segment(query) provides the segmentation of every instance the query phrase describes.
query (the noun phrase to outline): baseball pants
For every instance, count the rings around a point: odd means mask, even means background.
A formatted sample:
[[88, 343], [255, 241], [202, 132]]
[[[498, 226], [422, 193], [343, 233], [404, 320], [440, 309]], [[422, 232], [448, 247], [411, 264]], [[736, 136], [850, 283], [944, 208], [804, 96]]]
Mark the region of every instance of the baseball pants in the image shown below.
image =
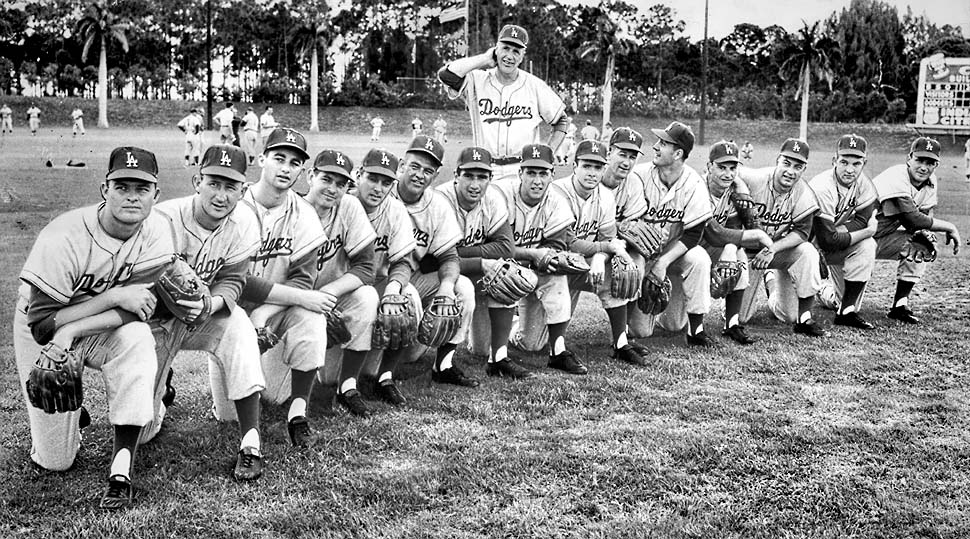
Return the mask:
[[520, 167], [518, 163], [512, 163], [505, 165], [493, 165], [492, 170], [492, 182], [498, 181], [498, 180], [518, 177]]
[[[367, 355], [363, 366], [361, 370], [361, 375], [366, 376], [377, 377], [382, 357], [384, 350], [370, 350]], [[402, 287], [401, 294], [408, 296], [412, 304], [412, 309], [415, 314], [417, 320], [419, 323], [423, 313], [421, 305], [421, 297], [417, 289], [411, 283], [407, 283]], [[379, 298], [383, 296], [388, 281], [384, 280], [375, 284], [374, 288], [377, 293]], [[375, 306], [375, 321], [376, 317], [377, 306]]]
[[349, 342], [341, 346], [335, 346], [327, 350], [325, 364], [321, 372], [321, 381], [326, 384], [335, 384], [339, 382], [342, 365], [343, 349], [355, 351], [370, 351], [373, 328], [373, 324], [376, 319], [379, 302], [378, 293], [374, 287], [365, 285], [340, 297], [334, 309], [341, 312], [345, 323], [353, 338]]
[[[822, 297], [831, 297], [824, 292], [827, 287], [832, 287], [832, 295], [836, 301], [840, 301], [845, 291], [845, 281], [868, 282], [871, 278], [875, 263], [877, 247], [876, 241], [870, 237], [838, 252], [826, 253], [825, 256], [829, 271], [829, 280], [823, 282], [822, 289], [818, 294], [820, 301], [827, 303]], [[860, 294], [855, 306], [858, 313], [864, 294]]]
[[197, 134], [187, 134], [185, 138], [185, 154], [191, 163], [199, 163], [202, 151], [202, 137], [201, 132]]
[[[767, 271], [775, 270], [773, 279], [769, 278], [769, 289], [766, 293], [768, 297], [767, 301], [769, 309], [777, 319], [791, 324], [798, 321], [798, 298], [814, 297], [822, 287], [819, 265], [820, 258], [817, 248], [812, 243], [804, 242], [794, 248], [776, 254]], [[763, 288], [760, 284], [764, 273], [756, 270], [752, 272], [758, 278], [751, 278], [754, 282], [745, 290], [739, 315], [740, 323], [745, 324], [753, 317], [757, 310], [759, 297]]]
[[231, 144], [235, 141], [235, 137], [231, 125], [227, 126], [220, 126], [220, 144]]
[[30, 118], [28, 124], [29, 122], [29, 127], [32, 132], [36, 132], [38, 130], [40, 123], [39, 119], [35, 118]]
[[571, 317], [571, 301], [567, 275], [547, 275], [539, 274], [536, 291], [522, 299], [518, 304], [519, 314], [517, 325], [513, 327], [511, 334], [516, 346], [527, 351], [540, 351], [546, 344], [548, 340], [548, 332], [547, 325], [568, 322]]
[[514, 309], [516, 304], [506, 305], [485, 294], [482, 284], [479, 282], [482, 275], [473, 275], [470, 280], [474, 283], [475, 293], [475, 307], [466, 345], [472, 354], [481, 356], [489, 354], [491, 334], [491, 322], [488, 310], [493, 309]]
[[258, 135], [256, 131], [251, 129], [245, 129], [243, 133], [242, 147], [247, 156], [250, 161], [254, 160], [257, 154], [257, 145]]
[[[456, 296], [461, 301], [462, 311], [460, 325], [454, 337], [447, 342], [453, 344], [460, 344], [465, 341], [472, 323], [472, 318], [476, 307], [474, 286], [468, 278], [460, 275], [456, 281], [454, 289]], [[421, 313], [436, 294], [440, 284], [437, 272], [430, 273], [413, 273], [411, 283], [417, 291], [421, 300]], [[424, 345], [416, 342], [408, 348], [404, 361], [415, 361], [423, 355], [428, 348]]]
[[876, 259], [883, 260], [898, 260], [897, 277], [898, 280], [918, 283], [926, 272], [928, 268], [928, 263], [924, 262], [919, 263], [905, 260], [900, 260], [899, 255], [900, 251], [913, 235], [904, 231], [896, 231], [875, 240], [877, 245], [876, 254]]
[[656, 325], [670, 331], [681, 331], [687, 326], [688, 320], [687, 314], [707, 314], [711, 308], [710, 279], [711, 257], [703, 246], [697, 245], [690, 249], [668, 267], [667, 275], [672, 283], [670, 301], [667, 309], [658, 316], [648, 315], [637, 309], [630, 309], [628, 319], [629, 337], [634, 338], [648, 337], [653, 334]]
[[0, 133], [6, 131], [13, 132], [12, 125], [12, 118], [7, 117], [0, 120]]
[[74, 136], [79, 133], [83, 135], [86, 134], [83, 121], [82, 119], [79, 119], [74, 122], [72, 130]]
[[326, 317], [321, 313], [316, 313], [300, 307], [292, 306], [271, 317], [265, 325], [281, 339], [275, 346], [261, 355], [261, 363], [266, 382], [262, 397], [275, 404], [284, 404], [291, 397], [291, 369], [309, 372], [325, 366], [326, 352]]

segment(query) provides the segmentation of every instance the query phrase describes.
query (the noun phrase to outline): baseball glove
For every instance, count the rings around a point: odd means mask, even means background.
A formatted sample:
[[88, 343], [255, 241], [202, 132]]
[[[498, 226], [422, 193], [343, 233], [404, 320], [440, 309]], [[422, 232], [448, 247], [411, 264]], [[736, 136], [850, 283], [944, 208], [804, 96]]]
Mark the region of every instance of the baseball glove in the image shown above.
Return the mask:
[[259, 348], [260, 354], [264, 353], [275, 346], [280, 340], [278, 336], [270, 329], [266, 327], [256, 328], [257, 340]]
[[740, 193], [732, 189], [730, 197], [731, 201], [737, 209], [752, 209], [754, 206], [754, 201], [750, 194], [746, 193]]
[[589, 272], [590, 267], [584, 256], [578, 253], [567, 251], [556, 251], [543, 257], [537, 265], [538, 271], [550, 274], [568, 275], [575, 274], [585, 274]]
[[632, 299], [636, 296], [640, 289], [643, 276], [639, 267], [630, 260], [621, 256], [613, 256], [611, 263], [611, 273], [610, 292], [613, 297], [621, 299]]
[[822, 250], [817, 248], [819, 255], [819, 267], [820, 277], [823, 281], [828, 279], [830, 275], [828, 263], [825, 254]]
[[661, 314], [667, 307], [670, 301], [671, 283], [669, 279], [665, 276], [662, 281], [648, 271], [647, 275], [642, 284], [641, 294], [637, 304], [639, 309], [646, 314], [655, 315]]
[[743, 267], [741, 262], [720, 260], [713, 264], [711, 270], [711, 297], [715, 299], [724, 297], [733, 292], [740, 278]]
[[[206, 286], [187, 262], [178, 256], [173, 259], [157, 279], [154, 288], [156, 293], [169, 311], [177, 318], [188, 325], [200, 325], [211, 316], [211, 299]], [[196, 302], [202, 301], [204, 306], [201, 313], [197, 315], [192, 314], [189, 309], [179, 303], [178, 300], [183, 300]]]
[[416, 334], [418, 325], [410, 297], [403, 294], [386, 294], [381, 300], [372, 333], [372, 349], [378, 350], [382, 349], [397, 350], [412, 344]]
[[632, 221], [620, 221], [617, 225], [617, 236], [626, 242], [629, 247], [644, 256], [644, 258], [649, 259], [655, 255], [662, 249], [663, 245], [664, 236], [661, 228], [657, 225], [638, 220]]
[[74, 411], [81, 407], [83, 400], [82, 376], [84, 363], [74, 350], [62, 348], [53, 342], [49, 342], [42, 349], [26, 381], [26, 388], [29, 401], [35, 407], [49, 414]]
[[935, 244], [937, 241], [935, 234], [930, 231], [924, 230], [920, 230], [913, 234], [909, 241], [904, 244], [901, 249], [899, 255], [901, 259], [918, 263], [927, 262], [933, 262], [937, 257], [937, 253]]
[[522, 266], [511, 260], [482, 259], [482, 264], [485, 274], [479, 282], [487, 295], [504, 305], [513, 305], [527, 295], [535, 291], [538, 283], [537, 275], [531, 270]]
[[454, 337], [458, 330], [461, 322], [462, 306], [456, 298], [445, 296], [435, 296], [426, 309], [419, 325], [417, 339], [420, 343], [430, 347], [439, 347]]
[[331, 348], [335, 346], [341, 346], [347, 343], [352, 339], [352, 335], [348, 328], [341, 312], [337, 310], [332, 310], [324, 313], [327, 321], [327, 347]]

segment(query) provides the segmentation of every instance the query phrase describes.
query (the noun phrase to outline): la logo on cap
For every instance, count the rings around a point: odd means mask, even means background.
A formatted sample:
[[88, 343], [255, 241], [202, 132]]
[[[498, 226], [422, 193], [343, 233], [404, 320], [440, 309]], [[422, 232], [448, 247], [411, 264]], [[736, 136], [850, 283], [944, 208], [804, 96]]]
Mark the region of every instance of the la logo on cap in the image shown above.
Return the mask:
[[797, 141], [793, 143], [792, 151], [797, 152], [795, 153], [800, 152], [800, 146], [798, 142]]
[[229, 154], [224, 149], [222, 152], [221, 160], [220, 158], [220, 163], [222, 166], [231, 167], [232, 163], [232, 160]]
[[296, 137], [294, 133], [290, 131], [288, 131], [286, 136], [285, 138], [286, 142], [296, 142]]
[[386, 154], [382, 152], [381, 163], [384, 165], [388, 165], [391, 163], [390, 162]]
[[631, 130], [629, 133], [629, 140], [635, 142], [637, 141], [637, 137], [634, 131]]
[[598, 146], [594, 143], [592, 144], [591, 145], [591, 152], [594, 153], [598, 153]]
[[928, 151], [932, 151], [935, 149], [931, 140], [927, 140], [926, 148], [924, 148]]
[[512, 29], [511, 27], [510, 34], [511, 36], [516, 37], [518, 36], [517, 30], [513, 27]]
[[536, 158], [540, 158], [541, 156], [541, 154], [538, 148], [539, 147], [533, 147], [532, 154], [533, 157]]
[[851, 137], [849, 143], [849, 147], [856, 148], [857, 146], [857, 142], [855, 137]]
[[433, 139], [428, 138], [424, 147], [430, 150], [434, 149], [434, 144], [432, 140]]
[[343, 165], [345, 164], [345, 160], [342, 154], [338, 152], [336, 154], [336, 163], [339, 165]]
[[480, 161], [481, 159], [481, 155], [477, 150], [473, 150], [472, 153], [472, 159], [476, 161]]
[[724, 150], [727, 155], [733, 155], [733, 153], [734, 153], [732, 148], [729, 144], [725, 144], [724, 146]]
[[126, 168], [138, 168], [138, 161], [133, 155], [130, 151], [127, 152]]

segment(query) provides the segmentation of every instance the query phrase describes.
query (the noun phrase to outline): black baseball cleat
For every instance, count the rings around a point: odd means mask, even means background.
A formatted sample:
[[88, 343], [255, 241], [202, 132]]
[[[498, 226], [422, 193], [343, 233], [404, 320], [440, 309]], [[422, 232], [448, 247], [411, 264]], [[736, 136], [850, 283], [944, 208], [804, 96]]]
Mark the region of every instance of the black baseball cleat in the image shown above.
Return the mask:
[[561, 353], [554, 355], [549, 358], [548, 367], [560, 370], [570, 374], [580, 375], [584, 375], [588, 373], [587, 367], [582, 364], [571, 351], [566, 350]]
[[237, 455], [237, 460], [234, 471], [234, 476], [236, 480], [247, 481], [258, 479], [263, 473], [263, 465], [261, 455], [259, 450], [253, 447], [245, 447], [240, 449]]
[[407, 401], [393, 380], [388, 380], [378, 384], [377, 392], [379, 397], [386, 402], [394, 406], [403, 406]]
[[863, 319], [857, 312], [854, 311], [849, 313], [836, 315], [833, 320], [833, 324], [843, 326], [866, 330], [870, 330], [875, 329], [875, 325]]
[[440, 371], [432, 371], [432, 380], [437, 383], [450, 384], [474, 388], [480, 385], [480, 381], [466, 376], [456, 365]]
[[918, 324], [919, 320], [908, 306], [904, 305], [904, 306], [895, 307], [889, 310], [887, 317], [891, 319], [910, 324]]
[[709, 348], [717, 346], [717, 342], [703, 331], [702, 331], [693, 335], [687, 334], [686, 337], [686, 342], [688, 346], [695, 347], [707, 347]]
[[816, 324], [814, 320], [809, 319], [807, 322], [801, 323], [801, 322], [794, 324], [793, 328], [795, 333], [814, 337], [823, 337], [827, 334], [820, 325]]
[[170, 369], [167, 376], [166, 383], [166, 390], [162, 398], [162, 403], [168, 408], [172, 406], [174, 402], [176, 395], [176, 390], [172, 385], [172, 381], [174, 373], [174, 369]]
[[343, 393], [338, 393], [336, 400], [341, 405], [353, 415], [361, 417], [368, 417], [372, 415], [372, 411], [366, 405], [359, 391], [354, 388]]
[[649, 365], [649, 362], [644, 355], [639, 352], [635, 347], [630, 344], [626, 344], [618, 349], [614, 347], [611, 357], [633, 365], [641, 366], [645, 366]]
[[522, 366], [509, 358], [500, 361], [488, 363], [486, 367], [486, 375], [496, 377], [506, 377], [514, 379], [527, 379], [535, 377], [535, 373]]
[[722, 331], [722, 335], [728, 337], [738, 343], [744, 345], [754, 344], [759, 339], [749, 336], [744, 327], [740, 325], [736, 325]]
[[288, 421], [287, 427], [292, 446], [300, 448], [306, 448], [310, 445], [312, 433], [308, 421], [305, 416], [297, 416]]
[[91, 418], [89, 413], [85, 407], [81, 406], [79, 410], [78, 423], [79, 429], [84, 429], [91, 425]]
[[129, 478], [119, 474], [111, 476], [108, 481], [108, 488], [101, 500], [99, 505], [102, 509], [113, 510], [119, 510], [127, 508], [132, 504], [133, 498], [133, 487]]
[[632, 347], [637, 353], [644, 357], [650, 357], [650, 350], [645, 346], [639, 343], [635, 342], [629, 342], [628, 345]]

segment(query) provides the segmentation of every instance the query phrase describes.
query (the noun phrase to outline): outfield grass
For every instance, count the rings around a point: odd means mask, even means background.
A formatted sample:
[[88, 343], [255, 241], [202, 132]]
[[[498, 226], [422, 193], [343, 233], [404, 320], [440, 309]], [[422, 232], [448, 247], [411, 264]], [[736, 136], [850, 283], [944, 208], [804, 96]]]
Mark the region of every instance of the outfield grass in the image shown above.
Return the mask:
[[[540, 354], [522, 357], [541, 374], [531, 383], [484, 379], [484, 360], [461, 352], [457, 360], [484, 383], [476, 390], [438, 386], [419, 368], [401, 387], [412, 403], [405, 411], [374, 404], [381, 412], [367, 420], [311, 409], [318, 442], [308, 451], [291, 450], [285, 432], [285, 410], [268, 406], [262, 415], [267, 474], [253, 485], [230, 480], [237, 439], [235, 425], [216, 424], [210, 417], [205, 365], [197, 355], [180, 355], [176, 362], [178, 397], [159, 438], [139, 451], [134, 479], [141, 492], [135, 508], [119, 515], [97, 511], [112, 445], [99, 378], [89, 376], [88, 404], [94, 418], [75, 468], [65, 474], [41, 471], [28, 460], [29, 434], [15, 368], [9, 330], [1, 333], [0, 420], [8, 427], [0, 443], [0, 536], [9, 537], [778, 537], [970, 537], [970, 438], [967, 352], [970, 348], [970, 274], [966, 254], [942, 256], [913, 294], [913, 305], [925, 323], [914, 329], [885, 319], [896, 268], [879, 261], [862, 314], [881, 327], [867, 334], [836, 328], [823, 340], [800, 339], [762, 310], [750, 326], [763, 342], [744, 349], [725, 342], [717, 351], [687, 350], [681, 336], [665, 334], [643, 341], [656, 352], [649, 368], [635, 368], [609, 360], [608, 322], [592, 296], [585, 295], [566, 338], [592, 371], [587, 377], [570, 377], [546, 369]], [[183, 168], [179, 132], [161, 128], [96, 130], [74, 142], [66, 125], [37, 137], [5, 137], [0, 148], [0, 227], [6, 251], [2, 264], [7, 278], [0, 281], [0, 317], [10, 329], [19, 271], [37, 233], [51, 217], [71, 207], [96, 202], [110, 148], [122, 144], [141, 145], [159, 154], [163, 199], [190, 193], [190, 171]], [[941, 166], [941, 213], [970, 235], [969, 184], [962, 182], [957, 154], [948, 152]], [[870, 130], [870, 173], [901, 161], [908, 133], [881, 126]], [[329, 145], [360, 159], [369, 145], [367, 137], [349, 131], [310, 135], [311, 154]], [[757, 165], [766, 165], [791, 124], [752, 124]], [[806, 177], [825, 169], [840, 128], [822, 125], [811, 140], [814, 150]], [[408, 143], [403, 132], [391, 132], [381, 144], [400, 154]], [[44, 168], [48, 156], [58, 165], [71, 159], [87, 161], [87, 169]], [[448, 143], [446, 168], [452, 167], [463, 139]], [[720, 326], [722, 303], [706, 319], [710, 331]], [[707, 148], [698, 148], [688, 162], [698, 168]], [[833, 314], [821, 311], [818, 317], [828, 325]], [[650, 122], [635, 128], [661, 127], [665, 122]]]

